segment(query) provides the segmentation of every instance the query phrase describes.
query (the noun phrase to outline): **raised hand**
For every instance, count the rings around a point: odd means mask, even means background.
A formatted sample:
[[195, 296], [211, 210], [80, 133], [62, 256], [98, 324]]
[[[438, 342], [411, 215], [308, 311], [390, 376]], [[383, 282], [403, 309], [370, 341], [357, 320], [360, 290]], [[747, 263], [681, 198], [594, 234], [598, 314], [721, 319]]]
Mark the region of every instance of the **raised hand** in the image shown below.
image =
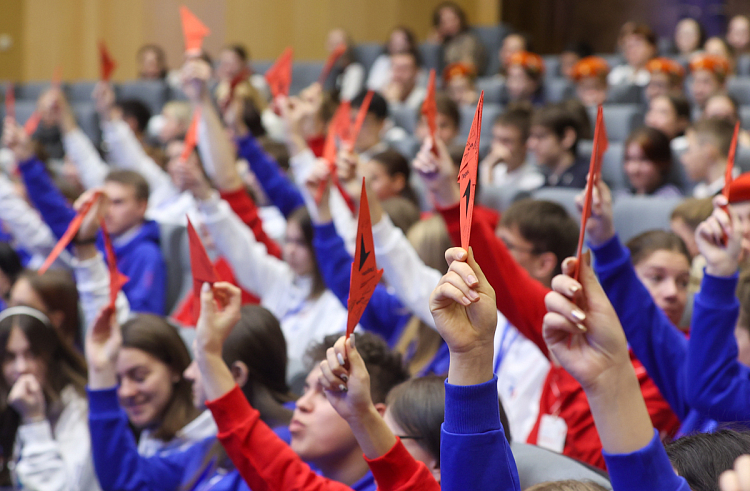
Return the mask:
[[[91, 207], [86, 215], [76, 236], [76, 242], [87, 242], [95, 239], [100, 226], [100, 221], [106, 212], [106, 208], [108, 204], [106, 195], [102, 194], [96, 202]], [[102, 192], [102, 188], [93, 188], [84, 192], [75, 202], [73, 206], [76, 211], [80, 211], [83, 205], [88, 201], [98, 192]]]
[[59, 126], [63, 133], [67, 133], [77, 128], [77, 123], [74, 114], [61, 89], [57, 88], [51, 88], [41, 95], [38, 102], [38, 107], [42, 120], [46, 125], [55, 126]]
[[329, 223], [332, 219], [329, 202], [330, 190], [330, 181], [331, 173], [329, 165], [325, 159], [319, 158], [315, 162], [306, 180], [305, 185], [311, 195], [315, 197], [318, 193], [321, 183], [325, 183], [324, 190], [319, 203], [317, 203], [317, 213], [311, 213], [311, 216], [315, 223], [320, 224]]
[[22, 127], [11, 117], [6, 117], [4, 121], [2, 137], [3, 146], [7, 147], [14, 155], [16, 162], [23, 162], [31, 158], [34, 154], [33, 148], [30, 137], [26, 133]]
[[698, 226], [695, 234], [697, 246], [701, 254], [706, 260], [706, 273], [718, 277], [728, 277], [734, 275], [738, 268], [743, 232], [742, 224], [733, 209], [727, 205], [727, 199], [720, 194], [713, 199], [714, 209], [712, 215]]
[[438, 155], [434, 154], [432, 150], [433, 141], [431, 137], [427, 137], [412, 163], [413, 167], [424, 180], [438, 207], [445, 208], [455, 205], [460, 200], [460, 192], [457, 180], [457, 170], [444, 143], [439, 139], [434, 140]]
[[192, 58], [185, 62], [181, 70], [180, 74], [182, 90], [193, 103], [198, 103], [202, 102], [209, 97], [208, 82], [211, 76], [211, 68], [209, 64], [200, 58]]
[[726, 471], [720, 475], [719, 484], [721, 491], [750, 491], [750, 455], [742, 455], [734, 462], [734, 468]]
[[41, 421], [46, 418], [45, 412], [46, 406], [43, 389], [34, 375], [30, 374], [23, 374], [15, 382], [8, 395], [8, 404], [18, 412], [24, 424], [32, 423]]
[[[613, 222], [612, 201], [611, 193], [607, 185], [600, 178], [594, 186], [592, 196], [591, 214], [587, 222], [586, 230], [589, 242], [594, 246], [598, 246], [607, 242], [615, 235], [615, 231]], [[585, 199], [585, 189], [576, 198], [576, 205], [579, 213], [582, 213]]]
[[376, 411], [371, 398], [370, 387], [370, 377], [364, 362], [355, 347], [355, 334], [347, 341], [345, 336], [340, 337], [333, 347], [327, 350], [326, 359], [320, 363], [321, 373], [319, 381], [324, 389], [327, 398], [339, 415], [347, 421], [351, 421], [359, 419], [370, 412]]
[[198, 161], [192, 154], [185, 161], [181, 161], [175, 164], [174, 176], [177, 187], [182, 191], [190, 191], [197, 200], [204, 201], [210, 198], [212, 188], [208, 180], [199, 166]]
[[[227, 282], [217, 282], [211, 287], [208, 283], [204, 283], [201, 294], [201, 312], [196, 328], [195, 346], [199, 349], [195, 356], [210, 354], [221, 356], [223, 344], [240, 318], [241, 300], [241, 289]], [[224, 306], [220, 306], [217, 300]]]
[[108, 121], [112, 120], [113, 115], [112, 113], [116, 99], [114, 91], [110, 83], [101, 81], [95, 86], [92, 96], [94, 100], [96, 109], [99, 115], [100, 120], [104, 121]]
[[102, 310], [92, 326], [90, 326], [86, 334], [85, 345], [85, 351], [89, 372], [89, 386], [93, 389], [102, 389], [114, 387], [117, 383], [115, 364], [122, 342], [120, 327], [114, 314], [114, 308], [107, 306]]

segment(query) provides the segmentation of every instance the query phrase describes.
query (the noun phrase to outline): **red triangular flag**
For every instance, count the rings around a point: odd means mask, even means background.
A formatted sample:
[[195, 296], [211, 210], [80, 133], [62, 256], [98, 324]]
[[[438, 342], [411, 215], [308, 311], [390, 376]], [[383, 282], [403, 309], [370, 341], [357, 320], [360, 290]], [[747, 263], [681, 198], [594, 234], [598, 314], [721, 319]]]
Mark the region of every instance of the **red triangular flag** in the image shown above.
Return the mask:
[[730, 185], [733, 180], [733, 170], [735, 159], [737, 143], [740, 127], [740, 121], [737, 121], [735, 127], [733, 136], [730, 147], [727, 161], [727, 165], [725, 173], [725, 181], [722, 193], [729, 201], [729, 191]]
[[104, 42], [100, 40], [99, 44], [100, 62], [100, 76], [101, 80], [105, 82], [109, 82], [111, 78], [111, 75], [115, 68], [116, 68], [117, 64], [111, 56]]
[[347, 49], [344, 44], [339, 44], [333, 51], [329, 56], [326, 61], [318, 81], [321, 85], [324, 84], [331, 70], [340, 57], [345, 53]]
[[36, 131], [41, 121], [41, 116], [38, 111], [34, 111], [24, 125], [24, 130], [28, 136], [32, 136]]
[[334, 132], [339, 138], [343, 142], [351, 140], [352, 131], [351, 116], [351, 105], [349, 101], [344, 101], [339, 104], [332, 120], [331, 127]]
[[371, 219], [364, 178], [363, 179], [358, 224], [357, 228], [355, 257], [352, 264], [348, 305], [348, 313], [346, 337], [349, 337], [358, 323], [383, 273], [382, 269], [378, 270], [374, 250]]
[[54, 247], [38, 271], [40, 275], [47, 271], [61, 253], [70, 243], [76, 235], [80, 228], [84, 218], [92, 206], [101, 196], [102, 192], [95, 192], [81, 207], [77, 214], [70, 223], [66, 231]]
[[129, 281], [128, 277], [120, 273], [117, 267], [117, 261], [109, 232], [103, 219], [100, 220], [100, 225], [102, 233], [105, 252], [110, 275], [110, 308], [114, 308], [118, 294], [122, 288], [123, 285]]
[[432, 146], [432, 151], [435, 156], [437, 156], [437, 147], [434, 142], [437, 124], [436, 125], [437, 108], [436, 103], [435, 70], [431, 68], [430, 73], [426, 96], [421, 108], [421, 114], [425, 117], [433, 143]]
[[[217, 272], [207, 253], [205, 248], [197, 232], [188, 217], [187, 222], [187, 227], [189, 243], [191, 269], [193, 280], [193, 292], [194, 296], [197, 300], [194, 304], [194, 310], [195, 318], [199, 318], [201, 291], [203, 283], [208, 283], [212, 285], [220, 280]], [[221, 302], [223, 299], [216, 299]]]
[[16, 117], [15, 106], [15, 101], [14, 86], [12, 82], [6, 86], [5, 99], [5, 113], [7, 117], [11, 117], [15, 121]]
[[269, 86], [273, 99], [281, 95], [288, 96], [291, 83], [292, 73], [293, 49], [288, 46], [266, 73], [265, 77]]
[[199, 55], [202, 51], [203, 38], [210, 34], [210, 30], [185, 6], [180, 6], [180, 13], [186, 53], [192, 55]]
[[599, 105], [597, 115], [594, 136], [594, 141], [590, 163], [588, 179], [585, 191], [585, 197], [582, 211], [580, 232], [576, 258], [577, 258], [576, 266], [574, 272], [574, 279], [578, 280], [587, 221], [591, 213], [591, 209], [593, 197], [593, 189], [600, 176], [601, 172], [602, 158], [608, 147], [608, 140], [603, 115], [603, 110], [601, 105]]
[[459, 171], [458, 180], [461, 195], [460, 206], [461, 247], [468, 251], [473, 213], [477, 175], [482, 118], [484, 95], [482, 90], [477, 106], [472, 124], [463, 155]]
[[351, 134], [348, 141], [346, 143], [351, 152], [355, 145], [367, 114], [367, 112], [373, 96], [373, 90], [368, 90], [359, 109], [353, 126], [351, 130]]
[[[338, 178], [336, 162], [337, 154], [333, 124], [331, 124], [327, 134], [323, 154], [323, 158], [328, 161], [330, 172], [330, 179], [341, 195], [350, 211], [354, 214], [356, 210], [355, 204], [352, 198], [343, 186]], [[316, 204], [320, 204], [329, 181], [321, 180], [317, 189], [314, 197]]]
[[186, 161], [197, 145], [197, 126], [200, 119], [201, 113], [199, 108], [195, 108], [193, 112], [193, 116], [189, 127], [185, 137], [183, 151], [180, 158], [183, 162]]

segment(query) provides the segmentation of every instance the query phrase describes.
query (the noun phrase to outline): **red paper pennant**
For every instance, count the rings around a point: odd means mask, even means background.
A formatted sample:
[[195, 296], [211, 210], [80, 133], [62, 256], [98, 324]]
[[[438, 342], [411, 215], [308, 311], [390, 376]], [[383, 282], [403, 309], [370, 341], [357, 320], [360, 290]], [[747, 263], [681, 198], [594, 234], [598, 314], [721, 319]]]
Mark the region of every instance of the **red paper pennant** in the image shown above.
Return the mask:
[[357, 114], [349, 139], [346, 143], [350, 151], [353, 150], [360, 132], [374, 93], [372, 90], [368, 90]]
[[608, 147], [608, 140], [606, 132], [606, 127], [604, 122], [602, 105], [598, 107], [594, 136], [594, 143], [591, 156], [589, 174], [585, 192], [585, 198], [582, 211], [581, 222], [577, 252], [576, 256], [577, 260], [574, 272], [574, 279], [579, 280], [580, 264], [581, 260], [587, 221], [591, 213], [591, 209], [593, 197], [593, 189], [600, 177], [603, 154], [605, 153]]
[[110, 308], [114, 308], [116, 303], [117, 296], [121, 290], [123, 285], [129, 281], [128, 277], [120, 273], [117, 267], [117, 261], [109, 232], [103, 219], [100, 220], [100, 225], [102, 232], [104, 246], [110, 277]]
[[370, 213], [364, 178], [363, 180], [357, 232], [355, 256], [352, 265], [348, 306], [348, 313], [346, 337], [349, 337], [358, 323], [383, 273], [382, 269], [378, 270], [375, 256]]
[[203, 38], [210, 34], [210, 30], [185, 6], [180, 6], [180, 13], [186, 53], [192, 55], [199, 55], [202, 51]]
[[71, 242], [78, 232], [86, 215], [95, 202], [101, 197], [102, 192], [95, 192], [81, 207], [79, 211], [70, 223], [66, 231], [54, 247], [38, 271], [40, 275], [47, 271], [61, 253]]
[[351, 105], [349, 101], [344, 101], [339, 104], [331, 123], [331, 127], [334, 132], [342, 142], [350, 141], [352, 137], [351, 108]]
[[199, 108], [195, 108], [193, 112], [193, 116], [189, 127], [185, 137], [183, 151], [180, 158], [184, 162], [185, 162], [197, 145], [197, 126], [200, 119], [201, 113]]
[[273, 99], [281, 95], [288, 97], [291, 83], [292, 73], [293, 49], [288, 46], [266, 73], [265, 77], [269, 86]]
[[101, 80], [105, 82], [109, 82], [112, 74], [117, 65], [117, 64], [111, 56], [103, 40], [99, 42], [100, 64], [100, 76]]
[[[188, 217], [187, 224], [190, 253], [190, 261], [193, 280], [193, 292], [194, 296], [198, 301], [194, 303], [194, 312], [195, 318], [199, 318], [201, 291], [202, 285], [205, 283], [213, 284], [220, 280], [217, 272], [207, 253], [205, 248], [197, 232]], [[221, 304], [225, 299], [217, 299]]]
[[345, 53], [347, 49], [345, 45], [342, 44], [337, 46], [329, 56], [326, 61], [318, 81], [321, 85], [324, 84], [333, 67], [340, 57]]
[[41, 116], [39, 112], [35, 110], [30, 116], [24, 125], [24, 130], [28, 136], [32, 136], [36, 131], [41, 121]]
[[16, 118], [15, 105], [15, 100], [14, 87], [13, 83], [9, 83], [6, 87], [5, 98], [5, 112], [6, 116], [12, 118], [15, 122]]
[[460, 213], [461, 247], [468, 251], [473, 213], [479, 156], [479, 150], [483, 109], [484, 95], [483, 90], [480, 95], [472, 124], [463, 155], [458, 177], [458, 181], [461, 195], [460, 204]]
[[729, 151], [726, 170], [725, 173], [725, 180], [724, 187], [722, 193], [729, 201], [729, 191], [730, 185], [733, 180], [733, 171], [735, 160], [737, 143], [740, 127], [740, 121], [737, 121], [735, 127], [734, 132]]
[[430, 69], [430, 73], [426, 96], [421, 108], [421, 114], [425, 117], [433, 144], [431, 149], [434, 155], [437, 156], [437, 147], [435, 143], [435, 135], [437, 126], [436, 121], [437, 113], [435, 79], [436, 75], [434, 69]]
[[[354, 215], [356, 208], [354, 201], [342, 184], [338, 177], [336, 164], [337, 154], [333, 124], [331, 124], [327, 134], [323, 153], [323, 157], [328, 163], [330, 171], [330, 180], [337, 189], [343, 198], [347, 206]], [[320, 205], [328, 182], [327, 180], [321, 180], [316, 191], [314, 198], [317, 205]]]

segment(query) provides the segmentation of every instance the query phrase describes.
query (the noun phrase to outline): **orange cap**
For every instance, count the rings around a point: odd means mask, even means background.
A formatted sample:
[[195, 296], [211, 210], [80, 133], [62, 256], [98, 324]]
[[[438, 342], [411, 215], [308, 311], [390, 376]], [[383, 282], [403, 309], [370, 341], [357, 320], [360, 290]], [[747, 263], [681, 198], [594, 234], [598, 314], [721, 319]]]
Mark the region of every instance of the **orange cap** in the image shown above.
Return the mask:
[[578, 81], [583, 78], [606, 77], [610, 70], [608, 63], [603, 58], [595, 56], [589, 56], [578, 61], [572, 68], [571, 76], [574, 81]]
[[661, 57], [651, 59], [646, 65], [646, 69], [651, 73], [664, 73], [668, 75], [682, 79], [685, 75], [685, 71], [682, 65], [676, 61], [669, 58]]
[[512, 54], [508, 62], [508, 66], [519, 65], [531, 75], [540, 75], [544, 73], [544, 64], [542, 58], [537, 54], [524, 51], [520, 51]]
[[456, 76], [463, 76], [468, 77], [474, 79], [477, 75], [476, 70], [473, 64], [461, 62], [457, 62], [449, 65], [444, 69], [443, 74], [443, 78], [446, 83]]
[[702, 70], [710, 71], [722, 80], [724, 80], [730, 71], [730, 64], [728, 60], [721, 56], [703, 53], [694, 56], [691, 60], [689, 66], [691, 72]]

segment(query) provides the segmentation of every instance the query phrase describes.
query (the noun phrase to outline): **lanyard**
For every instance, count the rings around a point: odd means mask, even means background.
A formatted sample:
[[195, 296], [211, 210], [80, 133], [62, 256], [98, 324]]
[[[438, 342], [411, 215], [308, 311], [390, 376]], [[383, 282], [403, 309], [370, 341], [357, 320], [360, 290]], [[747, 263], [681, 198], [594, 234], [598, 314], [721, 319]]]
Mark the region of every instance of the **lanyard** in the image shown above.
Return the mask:
[[503, 332], [498, 349], [494, 367], [494, 373], [497, 375], [506, 355], [509, 351], [512, 346], [519, 336], [519, 332], [515, 330], [506, 347], [506, 338], [508, 338], [508, 334], [511, 329], [510, 323], [506, 320]]

